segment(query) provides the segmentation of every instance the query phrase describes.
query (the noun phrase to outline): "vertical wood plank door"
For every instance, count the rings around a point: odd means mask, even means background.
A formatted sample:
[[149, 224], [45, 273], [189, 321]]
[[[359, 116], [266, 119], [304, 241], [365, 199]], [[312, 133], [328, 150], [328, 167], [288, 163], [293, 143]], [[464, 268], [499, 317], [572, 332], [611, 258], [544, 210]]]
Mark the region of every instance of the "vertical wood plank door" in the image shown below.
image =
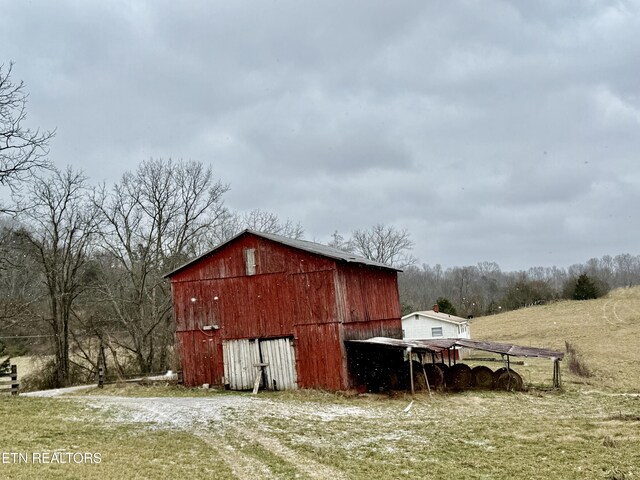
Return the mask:
[[260, 381], [260, 387], [272, 390], [289, 390], [298, 389], [295, 357], [295, 353], [291, 338], [277, 338], [273, 339], [244, 339], [223, 341], [223, 356], [225, 383], [233, 390], [249, 390], [253, 388], [256, 376], [262, 371], [255, 364], [267, 364], [264, 368], [264, 373]]
[[261, 363], [260, 358], [259, 345], [257, 340], [243, 339], [238, 340], [233, 340], [223, 341], [223, 349], [224, 369], [225, 383], [229, 383], [229, 388], [233, 390], [248, 390], [253, 389], [255, 378], [259, 371], [255, 365]]
[[260, 349], [262, 362], [268, 364], [265, 368], [266, 388], [273, 390], [288, 390], [297, 389], [297, 379], [295, 357], [295, 352], [290, 338], [278, 338], [274, 339], [260, 340]]

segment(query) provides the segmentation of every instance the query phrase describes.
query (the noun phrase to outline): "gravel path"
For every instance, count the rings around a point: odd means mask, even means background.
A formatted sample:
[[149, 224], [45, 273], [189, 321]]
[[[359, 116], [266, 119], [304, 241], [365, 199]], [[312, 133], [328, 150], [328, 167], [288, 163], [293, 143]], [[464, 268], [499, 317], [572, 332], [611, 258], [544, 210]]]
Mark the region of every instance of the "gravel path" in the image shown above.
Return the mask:
[[89, 407], [106, 413], [109, 422], [128, 424], [138, 424], [150, 429], [185, 431], [199, 438], [212, 448], [216, 457], [225, 460], [237, 478], [276, 478], [271, 469], [264, 461], [243, 451], [246, 444], [257, 444], [285, 462], [295, 467], [301, 478], [342, 480], [348, 477], [343, 472], [322, 463], [321, 459], [312, 459], [297, 452], [286, 446], [267, 429], [252, 427], [245, 423], [246, 419], [257, 420], [267, 417], [298, 419], [303, 418], [317, 422], [329, 421], [339, 417], [377, 417], [383, 415], [379, 410], [319, 403], [280, 402], [258, 396], [244, 395], [213, 395], [209, 397], [129, 397], [81, 395], [83, 389], [95, 387], [91, 385], [24, 394], [29, 396], [54, 397], [67, 393], [76, 393], [80, 395], [64, 396], [65, 400], [78, 401]]
[[70, 393], [76, 393], [95, 387], [95, 383], [91, 385], [87, 385], [68, 387], [64, 388], [54, 389], [39, 391], [20, 393], [21, 396], [42, 397], [55, 397]]

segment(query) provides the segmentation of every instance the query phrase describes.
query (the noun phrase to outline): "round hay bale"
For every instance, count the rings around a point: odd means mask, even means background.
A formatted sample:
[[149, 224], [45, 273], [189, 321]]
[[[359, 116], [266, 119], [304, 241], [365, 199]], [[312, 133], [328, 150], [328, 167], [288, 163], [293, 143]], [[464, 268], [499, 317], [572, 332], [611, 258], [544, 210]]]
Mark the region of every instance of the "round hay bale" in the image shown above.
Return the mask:
[[423, 367], [421, 363], [413, 360], [413, 367], [414, 387], [415, 391], [428, 391], [426, 380], [422, 368]]
[[443, 384], [443, 388], [446, 387], [446, 373], [449, 368], [450, 367], [446, 364], [442, 362], [438, 363], [435, 364], [435, 365], [440, 368], [443, 374], [443, 379], [444, 377]]
[[424, 367], [429, 383], [430, 388], [433, 390], [441, 390], [444, 386], [444, 374], [442, 370], [438, 365], [430, 364], [425, 364]]
[[441, 362], [434, 365], [438, 366], [441, 369], [443, 373], [447, 371], [450, 367], [446, 364]]
[[472, 376], [471, 369], [468, 365], [460, 363], [452, 366], [445, 372], [445, 380], [448, 389], [456, 391], [462, 390], [470, 386]]
[[493, 371], [489, 367], [483, 366], [477, 366], [471, 369], [472, 376], [471, 383], [472, 387], [484, 389], [491, 389], [493, 386]]
[[513, 370], [508, 370], [508, 372], [506, 368], [502, 368], [495, 371], [493, 375], [494, 380], [493, 383], [493, 388], [499, 390], [514, 391], [518, 391], [523, 390], [523, 386], [524, 384], [522, 378], [518, 373]]

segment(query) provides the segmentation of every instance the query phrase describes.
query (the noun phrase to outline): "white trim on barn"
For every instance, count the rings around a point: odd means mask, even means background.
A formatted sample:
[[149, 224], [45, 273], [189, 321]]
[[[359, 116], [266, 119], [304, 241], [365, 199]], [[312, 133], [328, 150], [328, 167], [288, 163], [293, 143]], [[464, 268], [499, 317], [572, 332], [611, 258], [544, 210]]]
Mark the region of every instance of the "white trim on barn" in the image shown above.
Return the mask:
[[402, 317], [403, 338], [407, 340], [420, 339], [449, 338], [455, 338], [470, 339], [469, 320], [459, 317], [430, 310], [428, 311], [417, 311]]

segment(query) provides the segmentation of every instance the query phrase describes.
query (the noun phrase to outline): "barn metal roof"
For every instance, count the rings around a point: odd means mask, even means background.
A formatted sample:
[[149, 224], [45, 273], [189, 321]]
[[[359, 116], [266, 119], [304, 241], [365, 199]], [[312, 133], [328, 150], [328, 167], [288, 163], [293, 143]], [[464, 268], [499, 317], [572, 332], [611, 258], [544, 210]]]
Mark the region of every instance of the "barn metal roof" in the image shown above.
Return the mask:
[[437, 353], [441, 351], [455, 346], [514, 356], [547, 358], [554, 359], [563, 359], [564, 352], [532, 347], [520, 346], [511, 344], [455, 338], [418, 340], [402, 340], [384, 337], [374, 337], [366, 340], [349, 340], [350, 343], [355, 343], [377, 345], [395, 348], [401, 348], [405, 349], [411, 346], [413, 350], [423, 350], [428, 352]]
[[212, 249], [168, 273], [164, 275], [165, 278], [173, 275], [199, 261], [209, 256], [241, 236], [246, 234], [250, 234], [264, 238], [294, 248], [340, 261], [359, 264], [398, 271], [402, 270], [385, 264], [367, 259], [342, 250], [317, 243], [304, 240], [296, 239], [274, 234], [245, 229], [243, 231]]

